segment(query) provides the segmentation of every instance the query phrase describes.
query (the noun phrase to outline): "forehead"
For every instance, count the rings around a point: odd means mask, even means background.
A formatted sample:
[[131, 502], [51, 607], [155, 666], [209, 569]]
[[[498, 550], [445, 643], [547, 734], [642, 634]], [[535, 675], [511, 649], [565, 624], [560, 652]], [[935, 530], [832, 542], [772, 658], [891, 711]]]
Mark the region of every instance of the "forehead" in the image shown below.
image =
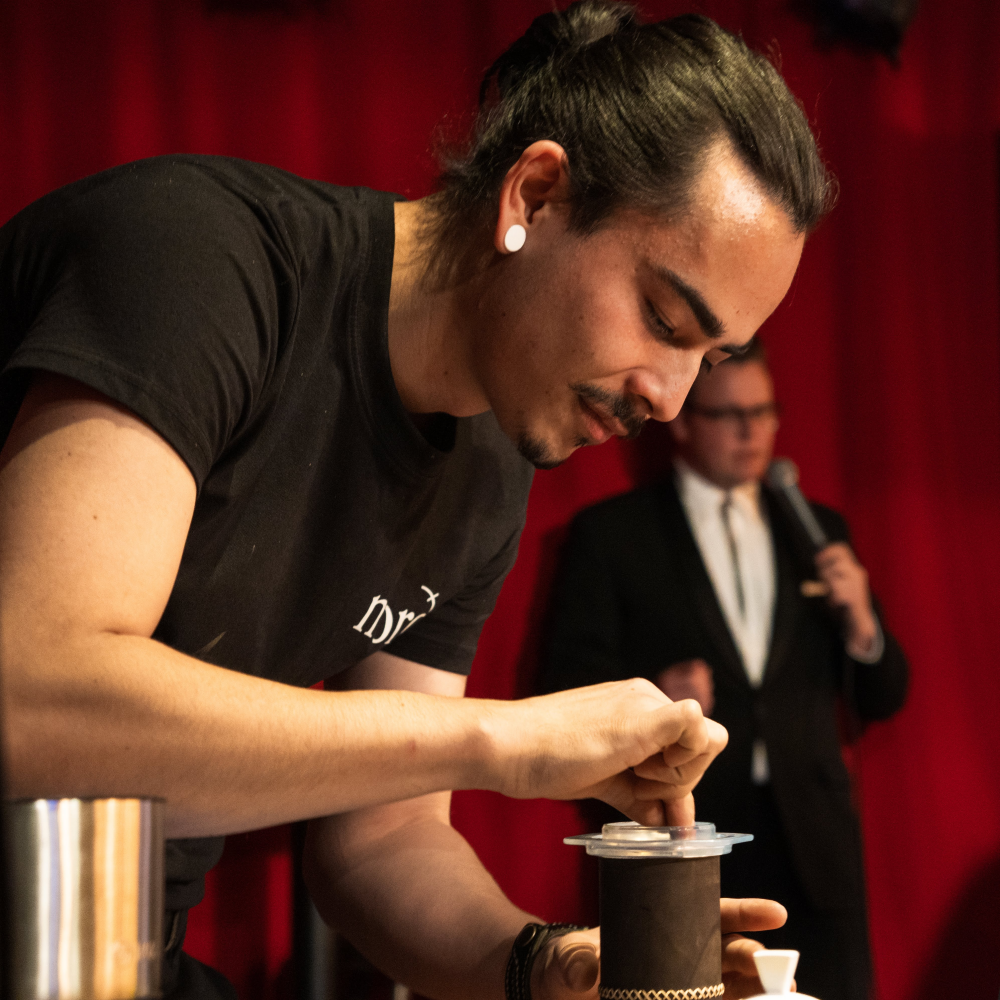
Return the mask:
[[761, 185], [735, 154], [722, 147], [708, 155], [683, 210], [675, 216], [653, 215], [623, 209], [611, 223], [623, 251], [640, 275], [670, 271], [698, 293], [713, 315], [720, 320], [727, 342], [744, 344], [785, 296], [799, 262], [805, 236], [796, 233], [784, 209], [762, 189]]

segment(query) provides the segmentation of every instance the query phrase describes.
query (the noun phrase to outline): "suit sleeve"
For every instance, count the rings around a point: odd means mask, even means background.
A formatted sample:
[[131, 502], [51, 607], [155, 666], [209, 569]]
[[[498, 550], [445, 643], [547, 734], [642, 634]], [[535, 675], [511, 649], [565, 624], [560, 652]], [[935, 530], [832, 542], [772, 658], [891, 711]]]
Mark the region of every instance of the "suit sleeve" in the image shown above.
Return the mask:
[[[900, 644], [888, 629], [880, 601], [872, 594], [873, 607], [883, 632], [885, 645], [882, 657], [876, 663], [862, 663], [849, 656], [845, 649], [843, 656], [842, 693], [850, 709], [863, 721], [874, 721], [887, 719], [900, 709], [905, 701], [908, 687], [909, 669], [905, 654]], [[846, 522], [840, 514], [828, 508], [813, 504], [813, 509], [831, 541], [841, 541], [851, 544], [850, 532]]]
[[541, 691], [550, 692], [623, 678], [627, 675], [621, 653], [621, 640], [623, 621], [621, 596], [616, 585], [611, 543], [602, 531], [599, 519], [586, 512], [573, 522], [558, 566], [543, 643], [539, 685]]

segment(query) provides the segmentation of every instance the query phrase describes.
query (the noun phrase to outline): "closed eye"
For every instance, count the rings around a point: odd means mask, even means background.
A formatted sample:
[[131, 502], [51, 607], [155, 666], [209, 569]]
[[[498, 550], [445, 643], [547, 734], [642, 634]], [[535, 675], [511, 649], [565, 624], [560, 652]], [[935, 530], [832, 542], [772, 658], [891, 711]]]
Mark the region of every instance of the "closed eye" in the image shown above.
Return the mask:
[[645, 299], [645, 307], [647, 322], [655, 336], [662, 340], [671, 340], [675, 333], [675, 329], [663, 320], [659, 314], [655, 306], [650, 300]]

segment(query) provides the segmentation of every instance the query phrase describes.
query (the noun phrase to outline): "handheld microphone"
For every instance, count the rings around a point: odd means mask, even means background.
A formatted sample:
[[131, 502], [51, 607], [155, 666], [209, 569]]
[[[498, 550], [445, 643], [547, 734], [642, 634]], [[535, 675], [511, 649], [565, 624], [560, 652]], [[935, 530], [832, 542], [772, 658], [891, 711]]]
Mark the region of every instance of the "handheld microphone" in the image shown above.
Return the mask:
[[824, 530], [818, 521], [798, 485], [799, 473], [796, 464], [789, 458], [777, 458], [770, 463], [766, 477], [768, 485], [776, 492], [796, 521], [802, 528], [814, 549], [818, 551], [829, 544], [829, 540]]

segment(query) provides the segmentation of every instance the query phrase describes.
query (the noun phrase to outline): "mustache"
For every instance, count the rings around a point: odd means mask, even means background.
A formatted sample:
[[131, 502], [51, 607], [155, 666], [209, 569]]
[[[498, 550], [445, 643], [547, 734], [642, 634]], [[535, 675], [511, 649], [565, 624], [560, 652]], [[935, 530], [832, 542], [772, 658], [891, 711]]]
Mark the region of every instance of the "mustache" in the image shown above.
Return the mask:
[[626, 439], [631, 440], [639, 435], [648, 418], [633, 400], [625, 394], [611, 391], [586, 383], [570, 384], [571, 389], [600, 411], [608, 412], [622, 424], [626, 431]]

